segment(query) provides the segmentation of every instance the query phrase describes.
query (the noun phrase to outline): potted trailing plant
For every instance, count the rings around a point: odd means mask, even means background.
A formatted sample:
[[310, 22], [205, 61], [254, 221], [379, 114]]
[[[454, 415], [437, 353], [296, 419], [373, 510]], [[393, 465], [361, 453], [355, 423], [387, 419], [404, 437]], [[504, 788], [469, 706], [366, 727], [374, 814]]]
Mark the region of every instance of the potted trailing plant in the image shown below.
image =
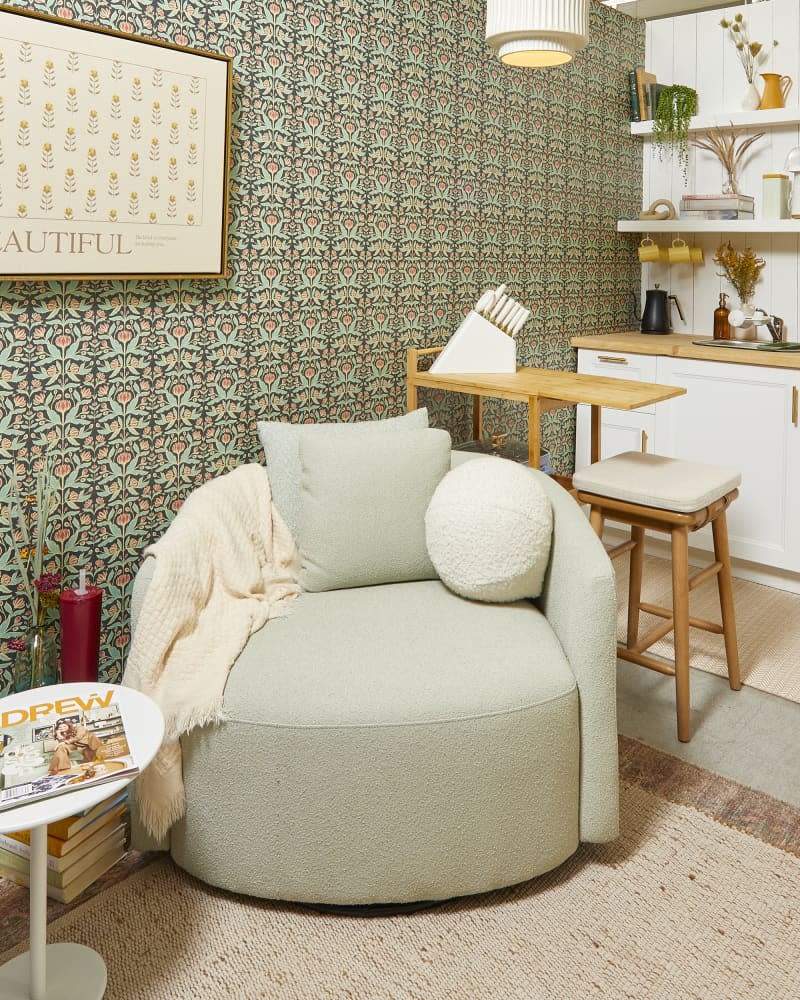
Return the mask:
[[695, 89], [682, 85], [670, 85], [664, 87], [660, 94], [653, 121], [653, 134], [661, 155], [666, 148], [673, 155], [677, 154], [686, 183], [688, 164], [688, 131], [690, 118], [697, 112], [697, 93]]

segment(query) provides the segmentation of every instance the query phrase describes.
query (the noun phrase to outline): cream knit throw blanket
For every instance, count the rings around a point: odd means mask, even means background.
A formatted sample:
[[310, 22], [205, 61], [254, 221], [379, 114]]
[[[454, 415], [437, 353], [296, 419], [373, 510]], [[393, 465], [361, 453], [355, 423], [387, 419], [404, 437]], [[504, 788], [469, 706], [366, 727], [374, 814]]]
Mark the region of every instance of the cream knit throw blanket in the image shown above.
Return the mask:
[[142, 823], [152, 836], [161, 839], [186, 810], [179, 737], [194, 727], [223, 720], [223, 693], [230, 669], [250, 636], [272, 618], [288, 613], [290, 600], [299, 593], [299, 555], [292, 536], [272, 504], [270, 485], [265, 467], [249, 463], [210, 481], [191, 493], [161, 539], [144, 551], [155, 558], [155, 570], [143, 600], [122, 682], [147, 694], [159, 704], [166, 721], [165, 741], [153, 761], [137, 779], [135, 791]]

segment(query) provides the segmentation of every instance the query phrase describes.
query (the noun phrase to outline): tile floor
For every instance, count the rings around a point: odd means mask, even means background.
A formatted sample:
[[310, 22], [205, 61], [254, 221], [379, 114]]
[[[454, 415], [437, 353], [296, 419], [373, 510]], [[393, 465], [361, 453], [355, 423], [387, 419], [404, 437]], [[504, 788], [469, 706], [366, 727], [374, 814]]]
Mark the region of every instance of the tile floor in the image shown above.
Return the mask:
[[618, 726], [620, 733], [800, 807], [800, 705], [748, 687], [734, 693], [725, 679], [699, 670], [692, 670], [691, 687], [693, 737], [688, 744], [678, 742], [676, 730], [674, 679], [628, 662], [618, 661]]

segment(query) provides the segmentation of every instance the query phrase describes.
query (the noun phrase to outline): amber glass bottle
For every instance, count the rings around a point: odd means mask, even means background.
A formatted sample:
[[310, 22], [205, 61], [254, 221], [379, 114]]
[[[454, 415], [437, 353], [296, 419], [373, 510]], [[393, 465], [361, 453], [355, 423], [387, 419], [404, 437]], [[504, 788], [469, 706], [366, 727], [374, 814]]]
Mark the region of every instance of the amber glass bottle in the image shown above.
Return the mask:
[[713, 333], [714, 339], [719, 339], [728, 340], [731, 336], [730, 328], [728, 320], [729, 310], [726, 305], [727, 293], [720, 293], [719, 306], [714, 312]]

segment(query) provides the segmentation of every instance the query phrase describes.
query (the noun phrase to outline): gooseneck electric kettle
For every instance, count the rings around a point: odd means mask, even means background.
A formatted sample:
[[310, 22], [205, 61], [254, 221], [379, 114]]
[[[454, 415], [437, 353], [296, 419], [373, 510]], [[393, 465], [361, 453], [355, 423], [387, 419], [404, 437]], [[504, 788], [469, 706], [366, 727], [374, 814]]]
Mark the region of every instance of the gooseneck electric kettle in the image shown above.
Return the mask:
[[640, 318], [634, 307], [634, 317], [640, 321], [640, 329], [642, 333], [655, 334], [666, 334], [672, 331], [671, 314], [669, 299], [674, 301], [681, 319], [685, 323], [685, 317], [680, 303], [676, 295], [669, 294], [656, 283], [655, 288], [646, 290], [644, 307]]

